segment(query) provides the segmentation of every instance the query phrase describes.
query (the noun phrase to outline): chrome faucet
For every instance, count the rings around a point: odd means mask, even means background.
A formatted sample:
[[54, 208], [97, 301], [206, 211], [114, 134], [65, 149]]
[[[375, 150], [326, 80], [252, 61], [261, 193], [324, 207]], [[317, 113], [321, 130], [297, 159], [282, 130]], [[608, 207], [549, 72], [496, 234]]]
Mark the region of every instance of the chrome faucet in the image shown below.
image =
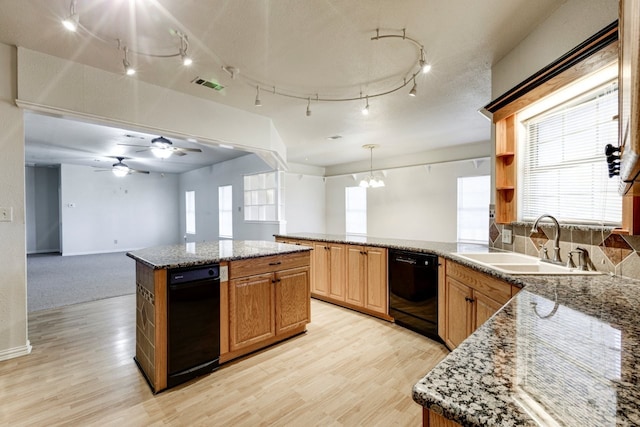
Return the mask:
[[553, 223], [555, 228], [554, 247], [554, 256], [551, 262], [556, 263], [562, 263], [560, 255], [560, 226], [556, 218], [548, 214], [543, 214], [538, 217], [535, 221], [530, 232], [533, 233], [537, 232], [538, 222], [543, 218], [549, 218]]

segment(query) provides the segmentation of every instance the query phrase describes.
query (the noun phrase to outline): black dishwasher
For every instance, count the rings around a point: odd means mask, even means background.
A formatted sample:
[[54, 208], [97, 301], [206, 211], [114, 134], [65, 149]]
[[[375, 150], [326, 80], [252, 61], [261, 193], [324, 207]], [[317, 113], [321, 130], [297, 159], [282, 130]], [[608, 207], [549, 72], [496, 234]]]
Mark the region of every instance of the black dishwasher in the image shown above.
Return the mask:
[[220, 342], [220, 288], [219, 267], [218, 264], [168, 270], [167, 345], [168, 372], [167, 386], [172, 387], [196, 377], [212, 371], [219, 366]]
[[399, 250], [389, 250], [389, 315], [393, 317], [396, 323], [430, 338], [441, 342], [438, 333], [438, 257], [431, 254], [417, 253]]

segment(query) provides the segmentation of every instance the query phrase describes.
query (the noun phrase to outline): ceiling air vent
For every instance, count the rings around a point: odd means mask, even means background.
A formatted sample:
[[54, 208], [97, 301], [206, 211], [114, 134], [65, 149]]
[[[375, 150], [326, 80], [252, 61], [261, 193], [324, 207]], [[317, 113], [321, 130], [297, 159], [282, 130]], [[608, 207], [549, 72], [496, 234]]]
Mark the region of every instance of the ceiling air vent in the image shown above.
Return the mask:
[[191, 82], [217, 91], [221, 91], [225, 87], [215, 82], [214, 82], [200, 78], [201, 77], [197, 77]]

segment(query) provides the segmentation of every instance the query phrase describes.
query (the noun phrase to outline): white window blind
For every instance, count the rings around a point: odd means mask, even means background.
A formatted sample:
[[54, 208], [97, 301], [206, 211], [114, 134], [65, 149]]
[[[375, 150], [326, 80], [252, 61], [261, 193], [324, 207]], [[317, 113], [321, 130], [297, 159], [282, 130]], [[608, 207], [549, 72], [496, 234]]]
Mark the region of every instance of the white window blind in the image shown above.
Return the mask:
[[488, 243], [489, 239], [489, 224], [490, 184], [490, 176], [486, 175], [485, 176], [465, 177], [459, 177], [457, 181], [458, 202], [457, 205], [457, 238], [458, 242]]
[[218, 205], [219, 209], [219, 237], [229, 238], [233, 238], [233, 229], [232, 206], [232, 185], [218, 187], [219, 193]]
[[520, 177], [521, 205], [521, 220], [533, 220], [541, 214], [548, 213], [565, 222], [619, 225], [621, 221], [621, 198], [617, 193], [618, 181], [608, 177], [608, 169], [604, 152], [606, 144], [617, 145], [618, 132], [617, 121], [612, 120], [618, 111], [617, 82], [610, 82], [523, 122], [526, 136], [524, 143], [522, 173]]
[[367, 230], [367, 209], [366, 188], [360, 187], [345, 187], [345, 211], [346, 215], [345, 222], [345, 234], [366, 234]]
[[188, 234], [196, 234], [195, 213], [195, 191], [185, 191], [185, 208], [186, 228], [185, 232]]

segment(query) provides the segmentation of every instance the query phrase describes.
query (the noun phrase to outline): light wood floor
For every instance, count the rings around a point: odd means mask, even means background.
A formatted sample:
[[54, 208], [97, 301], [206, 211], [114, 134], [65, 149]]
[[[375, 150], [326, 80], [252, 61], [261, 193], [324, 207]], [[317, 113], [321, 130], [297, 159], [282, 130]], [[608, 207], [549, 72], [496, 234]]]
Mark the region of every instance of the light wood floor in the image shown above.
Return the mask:
[[316, 300], [312, 300], [312, 321], [306, 334], [224, 366], [214, 373], [154, 396], [132, 360], [135, 350], [135, 298], [131, 295], [33, 313], [29, 320], [30, 339], [34, 349], [31, 355], [0, 362], [0, 425], [84, 425], [144, 426], [151, 425], [263, 426], [419, 426], [422, 408], [411, 399], [412, 385], [448, 353], [443, 346], [398, 326]]

